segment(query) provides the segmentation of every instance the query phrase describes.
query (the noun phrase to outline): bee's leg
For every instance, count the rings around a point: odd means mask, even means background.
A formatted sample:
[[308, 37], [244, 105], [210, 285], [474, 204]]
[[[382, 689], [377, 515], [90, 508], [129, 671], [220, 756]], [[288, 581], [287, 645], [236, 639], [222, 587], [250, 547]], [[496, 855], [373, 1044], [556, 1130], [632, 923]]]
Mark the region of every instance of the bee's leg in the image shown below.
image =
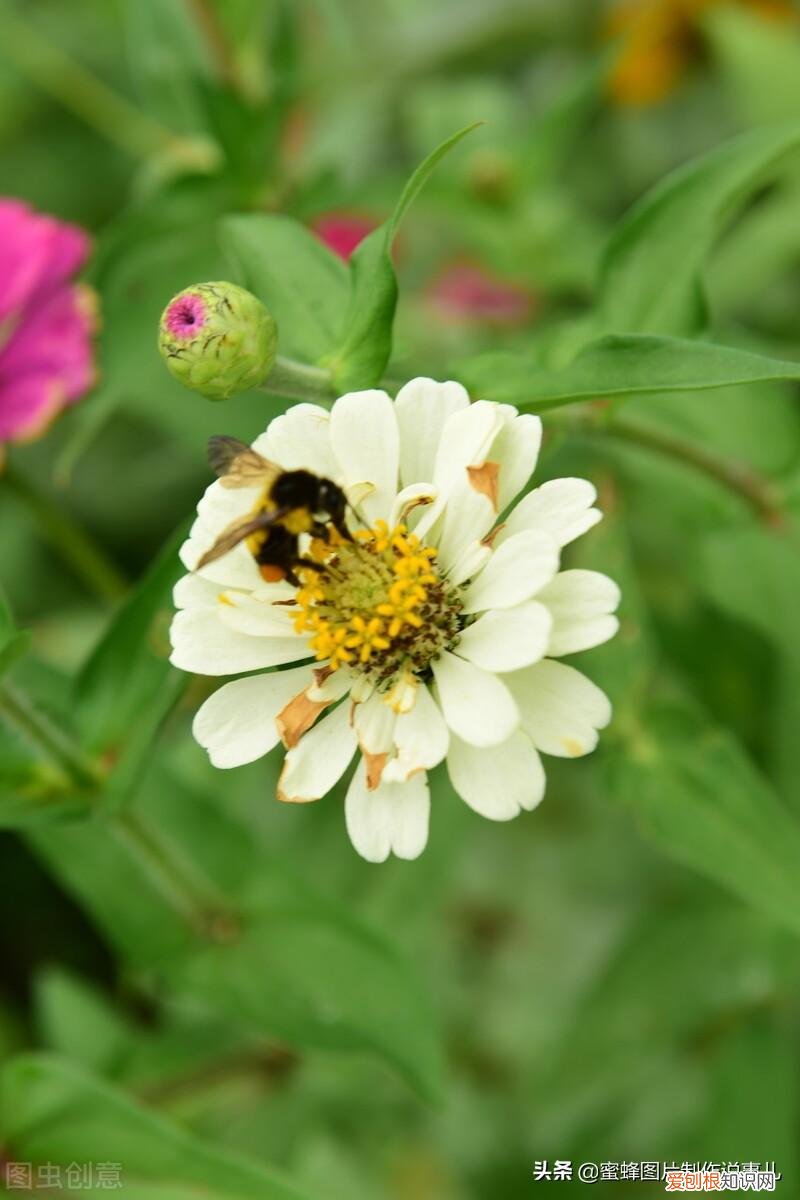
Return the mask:
[[298, 587], [302, 586], [302, 582], [297, 576], [293, 567], [300, 567], [321, 573], [325, 571], [325, 565], [311, 560], [300, 558], [292, 566], [286, 568], [286, 579], [293, 585]]

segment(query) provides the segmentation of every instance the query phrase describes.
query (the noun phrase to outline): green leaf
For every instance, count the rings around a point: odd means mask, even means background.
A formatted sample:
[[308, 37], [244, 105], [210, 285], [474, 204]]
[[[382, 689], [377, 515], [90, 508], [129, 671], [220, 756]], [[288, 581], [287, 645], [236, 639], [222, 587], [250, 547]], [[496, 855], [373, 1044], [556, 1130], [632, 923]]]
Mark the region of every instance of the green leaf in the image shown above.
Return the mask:
[[209, 76], [209, 65], [200, 30], [192, 19], [190, 8], [183, 0], [124, 0], [123, 11], [127, 26], [126, 44], [129, 51], [129, 67], [145, 108], [171, 129], [184, 132], [198, 132], [203, 130], [203, 109], [198, 87], [200, 80]]
[[30, 634], [26, 631], [19, 631], [16, 627], [12, 613], [3, 593], [0, 588], [0, 678], [10, 668], [19, 657], [26, 653], [30, 643]]
[[327, 364], [331, 367], [336, 385], [343, 390], [372, 387], [378, 383], [389, 361], [392, 345], [392, 329], [397, 299], [397, 283], [391, 256], [392, 244], [399, 225], [411, 204], [440, 160], [463, 138], [481, 123], [476, 122], [457, 132], [440, 144], [417, 168], [407, 183], [390, 219], [361, 242], [350, 259], [350, 297], [341, 344]]
[[706, 1119], [694, 1124], [689, 1151], [711, 1161], [774, 1162], [783, 1176], [782, 1187], [797, 1191], [798, 1163], [796, 1130], [799, 1104], [797, 1080], [794, 1064], [797, 1052], [795, 1035], [789, 1015], [775, 1005], [735, 1014], [738, 1018], [723, 1028], [712, 1032], [711, 1046], [707, 1048], [708, 1112]]
[[800, 934], [800, 822], [786, 809], [731, 735], [714, 729], [692, 712], [662, 708], [643, 713], [641, 729], [615, 767], [616, 783], [647, 832], [661, 848], [677, 860], [716, 881], [780, 925]]
[[130, 1030], [118, 1012], [87, 982], [57, 967], [44, 970], [36, 980], [35, 995], [36, 1024], [42, 1041], [47, 1047], [88, 1068], [103, 1073], [111, 1073], [129, 1051], [132, 1039]]
[[186, 534], [183, 526], [169, 541], [159, 557], [112, 619], [108, 628], [78, 675], [75, 686], [76, 718], [86, 747], [96, 752], [119, 751], [145, 729], [144, 750], [166, 712], [173, 704], [187, 678], [169, 665], [168, 623], [172, 612], [171, 592], [176, 580], [185, 570], [178, 556], [178, 549]]
[[275, 214], [229, 216], [221, 220], [219, 236], [222, 248], [238, 267], [241, 281], [263, 301], [278, 324], [280, 354], [316, 363], [335, 348], [341, 336], [343, 314], [346, 310], [348, 293], [347, 269], [344, 263], [306, 228], [290, 217]]
[[181, 780], [156, 768], [141, 786], [137, 811], [119, 818], [113, 815], [78, 826], [53, 826], [25, 832], [29, 842], [65, 888], [84, 906], [121, 954], [134, 966], [152, 968], [171, 989], [242, 1027], [314, 1048], [366, 1051], [381, 1057], [427, 1098], [437, 1097], [441, 1084], [440, 1047], [432, 1011], [410, 961], [388, 940], [286, 870], [266, 848], [215, 803], [181, 784]]
[[788, 532], [783, 534], [762, 528], [745, 528], [715, 533], [705, 539], [700, 551], [700, 568], [696, 574], [702, 591], [718, 609], [758, 631], [775, 648], [775, 688], [766, 694], [770, 759], [777, 785], [796, 810], [800, 803], [797, 782], [800, 771], [800, 741], [797, 734], [800, 717], [800, 648], [797, 637], [800, 584], [800, 548]]
[[[31, 1054], [13, 1058], [0, 1072], [0, 1134], [8, 1158], [18, 1162], [55, 1165], [111, 1163], [119, 1164], [122, 1190], [130, 1200], [191, 1200], [202, 1196], [208, 1200], [303, 1200], [304, 1195], [276, 1172], [240, 1157], [210, 1148], [207, 1140], [194, 1137], [70, 1063], [55, 1056]], [[102, 1186], [81, 1188], [81, 1194], [99, 1197], [109, 1194]]]
[[706, 155], [683, 166], [654, 187], [629, 213], [611, 237], [601, 268], [599, 328], [607, 332], [651, 332], [680, 335], [696, 332], [705, 323], [700, 288], [700, 270], [723, 226], [735, 208], [779, 170], [786, 155], [800, 145], [800, 126], [793, 124], [751, 132], [727, 142]]
[[752, 125], [793, 120], [800, 108], [800, 43], [796, 36], [787, 36], [786, 26], [778, 21], [764, 20], [763, 15], [755, 10], [724, 5], [703, 15], [703, 27], [724, 80], [728, 84], [731, 101], [740, 114], [744, 123]]
[[263, 871], [264, 879], [253, 883], [244, 900], [242, 936], [224, 946], [211, 946], [176, 964], [168, 977], [186, 994], [204, 1001], [249, 1029], [272, 1035], [293, 1044], [328, 1050], [373, 1052], [390, 1064], [420, 1093], [433, 1102], [441, 1097], [440, 1050], [429, 1002], [407, 959], [385, 939], [356, 920], [334, 902], [310, 893], [272, 863]]
[[467, 362], [457, 373], [473, 395], [516, 405], [524, 410], [538, 412], [589, 399], [688, 391], [700, 391], [754, 382], [800, 379], [800, 364], [708, 342], [633, 334], [625, 336], [607, 336], [588, 344], [571, 364], [558, 371], [543, 371], [531, 358], [506, 353], [488, 354]]

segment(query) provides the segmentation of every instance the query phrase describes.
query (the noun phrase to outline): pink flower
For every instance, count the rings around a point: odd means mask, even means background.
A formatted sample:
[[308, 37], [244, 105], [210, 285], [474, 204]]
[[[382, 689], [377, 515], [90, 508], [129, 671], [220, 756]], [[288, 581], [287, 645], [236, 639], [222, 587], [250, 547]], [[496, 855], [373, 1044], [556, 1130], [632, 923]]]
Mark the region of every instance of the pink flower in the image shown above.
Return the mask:
[[40, 434], [59, 411], [80, 398], [95, 381], [91, 336], [94, 326], [93, 293], [70, 279], [86, 260], [89, 246], [87, 235], [80, 229], [34, 211], [18, 200], [0, 197], [0, 442], [28, 440]]
[[317, 217], [312, 223], [312, 228], [319, 238], [338, 256], [347, 261], [363, 239], [376, 228], [377, 222], [367, 216], [344, 212], [331, 212]]
[[500, 326], [523, 325], [534, 313], [536, 306], [535, 296], [522, 286], [493, 276], [482, 266], [469, 263], [455, 263], [446, 267], [428, 290], [429, 299], [439, 315], [450, 321], [468, 323], [482, 323]]

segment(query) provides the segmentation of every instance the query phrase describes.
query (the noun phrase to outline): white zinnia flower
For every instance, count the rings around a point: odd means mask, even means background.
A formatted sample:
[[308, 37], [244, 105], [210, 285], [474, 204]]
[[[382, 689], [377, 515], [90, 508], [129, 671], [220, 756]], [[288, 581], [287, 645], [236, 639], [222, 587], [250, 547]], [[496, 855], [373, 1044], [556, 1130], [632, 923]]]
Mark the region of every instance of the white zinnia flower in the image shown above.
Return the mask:
[[[529, 493], [498, 523], [535, 468], [541, 437], [540, 418], [494, 402], [471, 402], [462, 386], [420, 378], [403, 387], [394, 401], [382, 390], [346, 394], [331, 410], [301, 403], [273, 421], [253, 445], [260, 454], [286, 469], [306, 468], [339, 484], [368, 526], [349, 516], [355, 542], [339, 544], [326, 572], [305, 572], [302, 587], [264, 582], [246, 544], [180, 580], [176, 587], [172, 662], [181, 669], [207, 675], [247, 675], [223, 685], [199, 708], [193, 733], [218, 768], [230, 768], [254, 761], [282, 741], [287, 749], [278, 797], [298, 803], [322, 798], [360, 754], [345, 800], [346, 825], [355, 848], [369, 861], [417, 857], [427, 842], [429, 813], [427, 771], [444, 760], [455, 789], [470, 807], [490, 819], [507, 820], [539, 804], [546, 784], [539, 752], [568, 758], [589, 753], [611, 717], [609, 700], [587, 677], [557, 659], [608, 640], [617, 630], [618, 587], [604, 575], [589, 570], [559, 570], [559, 549], [599, 521], [593, 485], [574, 477], [549, 481]], [[258, 492], [224, 487], [217, 481], [208, 486], [181, 557], [190, 572], [225, 527], [254, 508]]]

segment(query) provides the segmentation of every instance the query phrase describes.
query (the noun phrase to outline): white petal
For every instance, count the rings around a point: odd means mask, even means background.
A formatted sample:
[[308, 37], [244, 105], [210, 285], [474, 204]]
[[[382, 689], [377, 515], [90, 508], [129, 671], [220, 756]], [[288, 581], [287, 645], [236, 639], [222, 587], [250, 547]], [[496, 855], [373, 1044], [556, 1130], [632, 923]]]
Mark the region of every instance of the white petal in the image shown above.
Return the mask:
[[386, 701], [384, 696], [374, 691], [364, 703], [354, 705], [353, 714], [353, 722], [362, 751], [372, 755], [388, 753], [393, 745], [393, 735], [397, 714]]
[[195, 715], [192, 729], [195, 739], [207, 750], [212, 764], [219, 768], [232, 768], [254, 761], [269, 752], [280, 740], [275, 718], [292, 698], [307, 687], [312, 680], [311, 667], [305, 667], [250, 676], [226, 683], [207, 699]]
[[447, 576], [450, 583], [457, 586], [462, 584], [478, 575], [488, 562], [492, 554], [492, 548], [483, 541], [474, 541], [465, 547], [461, 555], [448, 572]]
[[611, 718], [611, 705], [604, 693], [586, 677], [573, 668], [552, 660], [546, 659], [529, 668], [505, 677], [519, 705], [522, 727], [541, 752], [561, 757], [577, 757], [591, 752], [597, 744], [597, 731], [607, 726]]
[[495, 745], [507, 739], [519, 723], [519, 714], [513, 698], [505, 684], [495, 676], [452, 654], [445, 651], [432, 665], [439, 701], [447, 724], [451, 730], [464, 740], [478, 746]]
[[295, 636], [292, 620], [295, 610], [289, 607], [258, 599], [254, 595], [235, 591], [218, 592], [218, 617], [225, 626], [244, 634], [261, 637], [280, 637], [285, 638]]
[[453, 413], [469, 407], [469, 397], [462, 385], [452, 381], [439, 383], [427, 378], [417, 378], [404, 385], [397, 394], [395, 408], [400, 434], [400, 475], [404, 486], [418, 482], [432, 480], [436, 452], [443, 427], [448, 417]]
[[505, 821], [516, 817], [521, 810], [533, 810], [543, 798], [545, 787], [545, 775], [538, 753], [527, 736], [517, 730], [507, 741], [498, 746], [480, 749], [453, 737], [447, 759], [447, 768], [454, 789], [473, 810], [492, 820]]
[[391, 510], [389, 521], [390, 529], [401, 522], [407, 524], [410, 515], [414, 513], [414, 518], [437, 499], [437, 493], [433, 485], [424, 483], [414, 483], [403, 488], [397, 496]]
[[346, 796], [345, 813], [347, 830], [353, 845], [360, 855], [371, 862], [384, 862], [391, 851], [402, 859], [413, 859], [419, 856], [427, 843], [430, 802], [427, 780], [424, 774], [416, 775], [406, 783], [381, 783], [377, 789], [368, 790], [364, 760], [357, 767]]
[[619, 586], [604, 574], [590, 570], [574, 569], [559, 573], [539, 594], [539, 600], [548, 607], [553, 617], [553, 626], [547, 653], [550, 657], [574, 653], [603, 643], [616, 634], [618, 626], [617, 618], [612, 615], [621, 600]]
[[455, 485], [449, 496], [440, 533], [437, 539], [439, 552], [439, 562], [444, 570], [449, 572], [460, 563], [466, 552], [480, 542], [495, 522], [497, 511], [486, 495], [475, 490], [466, 481]]
[[[222, 557], [208, 564], [196, 572], [200, 578], [206, 579], [220, 586], [248, 590], [253, 590], [263, 583], [256, 562], [243, 541]], [[179, 553], [181, 560], [188, 570], [194, 572], [198, 562], [204, 553], [211, 548], [224, 527], [222, 524], [212, 532], [199, 518], [192, 527], [189, 538], [182, 545]]]
[[503, 542], [493, 553], [486, 566], [469, 586], [464, 597], [464, 611], [469, 613], [492, 608], [509, 608], [530, 598], [552, 579], [558, 569], [558, 551], [554, 542], [547, 534], [528, 529]]
[[398, 488], [399, 435], [393, 403], [384, 391], [375, 390], [347, 393], [336, 401], [331, 412], [330, 430], [332, 449], [339, 467], [339, 473], [348, 487], [364, 483], [372, 485], [368, 494], [357, 505], [371, 524], [380, 518], [388, 521]]
[[398, 716], [394, 731], [394, 745], [397, 753], [385, 766], [382, 779], [386, 782], [402, 782], [421, 770], [430, 769], [442, 761], [446, 754], [449, 742], [449, 732], [443, 716], [427, 687], [423, 683], [417, 690], [415, 702], [410, 710]]
[[530, 414], [523, 414], [509, 419], [492, 444], [488, 457], [500, 465], [498, 500], [498, 511], [502, 512], [523, 488], [535, 470], [542, 438], [542, 425], [540, 417]]
[[284, 414], [271, 421], [266, 432], [254, 442], [253, 447], [257, 452], [286, 469], [304, 468], [325, 477], [333, 477], [337, 471], [330, 440], [330, 414], [322, 407], [302, 402], [293, 406]]
[[173, 649], [169, 662], [183, 670], [208, 676], [237, 674], [303, 660], [311, 656], [306, 640], [299, 637], [255, 637], [243, 634], [226, 627], [218, 618], [217, 609], [195, 608], [178, 611], [173, 619], [170, 632]]
[[356, 749], [356, 737], [349, 720], [349, 707], [345, 701], [332, 711], [301, 737], [300, 741], [287, 754], [278, 787], [279, 798], [287, 802], [300, 803], [318, 799], [331, 790], [345, 772]]
[[563, 478], [546, 482], [523, 498], [510, 514], [497, 539], [498, 544], [524, 529], [536, 529], [549, 533], [558, 546], [566, 545], [597, 523], [603, 514], [592, 506], [596, 498], [596, 490], [592, 484], [585, 480], [577, 478]]
[[176, 608], [215, 607], [217, 603], [220, 590], [219, 586], [193, 573], [180, 577], [173, 589], [173, 602]]
[[455, 652], [484, 670], [495, 672], [515, 671], [540, 660], [546, 654], [553, 619], [545, 605], [536, 601], [530, 601], [510, 609], [488, 611], [463, 631]]
[[467, 408], [453, 413], [444, 424], [436, 454], [432, 481], [438, 492], [437, 501], [424, 511], [414, 530], [421, 536], [428, 535], [440, 517], [456, 484], [468, 483], [467, 467], [484, 463], [493, 441], [505, 422], [499, 405], [484, 401], [478, 401]]

